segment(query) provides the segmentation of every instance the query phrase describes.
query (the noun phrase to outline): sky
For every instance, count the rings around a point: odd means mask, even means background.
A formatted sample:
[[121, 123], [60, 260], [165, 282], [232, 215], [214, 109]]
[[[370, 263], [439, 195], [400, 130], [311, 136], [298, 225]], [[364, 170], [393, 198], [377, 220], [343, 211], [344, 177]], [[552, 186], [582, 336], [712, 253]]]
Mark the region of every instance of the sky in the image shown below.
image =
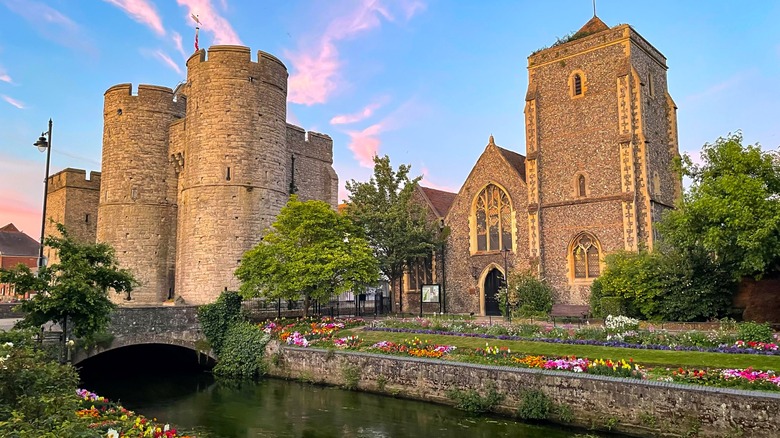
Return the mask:
[[[53, 119], [51, 174], [68, 167], [99, 171], [101, 163], [103, 92], [118, 83], [162, 85], [173, 88], [186, 78], [185, 60], [194, 52], [194, 23], [189, 15], [196, 14], [201, 22], [199, 45], [238, 44], [272, 53], [283, 61], [289, 70], [288, 121], [305, 129], [329, 134], [334, 140], [334, 166], [341, 180], [340, 200], [346, 198], [345, 180], [365, 181], [372, 175], [372, 155], [389, 155], [393, 164], [411, 164], [413, 174], [423, 176], [423, 185], [457, 192], [492, 134], [499, 146], [525, 154], [523, 110], [529, 54], [580, 28], [594, 15], [591, 0], [488, 0], [37, 0], [0, 0], [0, 226], [11, 222], [37, 240], [40, 233], [45, 157], [32, 145]], [[777, 108], [780, 91], [780, 2], [756, 0], [655, 0], [651, 2], [597, 0], [597, 15], [610, 26], [628, 23], [667, 57], [669, 90], [678, 106], [679, 149], [697, 158], [702, 145], [741, 129], [745, 142], [776, 150], [780, 142]]]

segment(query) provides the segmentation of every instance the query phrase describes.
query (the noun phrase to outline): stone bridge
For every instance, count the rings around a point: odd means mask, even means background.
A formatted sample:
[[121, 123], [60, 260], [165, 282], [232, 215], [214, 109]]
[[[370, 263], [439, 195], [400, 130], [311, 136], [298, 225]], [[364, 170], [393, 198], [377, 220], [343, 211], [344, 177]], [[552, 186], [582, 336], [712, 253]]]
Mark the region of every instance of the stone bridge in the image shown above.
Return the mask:
[[[119, 307], [112, 313], [110, 325], [108, 331], [114, 337], [110, 340], [86, 350], [82, 348], [74, 349], [71, 356], [71, 361], [75, 366], [87, 359], [108, 351], [124, 347], [139, 345], [160, 344], [183, 347], [198, 352], [198, 343], [204, 339], [197, 317], [197, 306], [149, 306], [147, 307]], [[215, 360], [213, 352], [201, 352], [207, 358]]]

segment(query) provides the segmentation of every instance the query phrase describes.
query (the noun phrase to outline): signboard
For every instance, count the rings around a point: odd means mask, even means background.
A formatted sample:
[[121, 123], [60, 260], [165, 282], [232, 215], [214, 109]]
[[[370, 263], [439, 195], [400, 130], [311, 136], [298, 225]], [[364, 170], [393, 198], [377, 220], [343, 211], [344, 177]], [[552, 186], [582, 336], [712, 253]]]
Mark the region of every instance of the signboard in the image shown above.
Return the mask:
[[427, 284], [422, 286], [422, 302], [427, 303], [440, 303], [440, 284]]

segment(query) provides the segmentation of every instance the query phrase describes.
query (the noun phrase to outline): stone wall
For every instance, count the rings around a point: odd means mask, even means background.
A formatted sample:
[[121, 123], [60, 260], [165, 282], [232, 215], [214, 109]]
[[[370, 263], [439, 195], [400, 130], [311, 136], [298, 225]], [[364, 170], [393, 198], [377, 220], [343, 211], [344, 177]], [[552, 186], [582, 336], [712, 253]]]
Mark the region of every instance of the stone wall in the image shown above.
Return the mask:
[[540, 390], [554, 402], [571, 408], [574, 418], [570, 425], [592, 429], [616, 432], [639, 436], [654, 436], [681, 437], [685, 436], [728, 437], [736, 436], [775, 437], [780, 434], [780, 398], [779, 394], [685, 386], [671, 383], [636, 381], [599, 376], [575, 375], [571, 373], [454, 363], [445, 361], [395, 357], [374, 354], [281, 347], [276, 343], [270, 343], [266, 354], [273, 359], [270, 374], [275, 377], [301, 379], [331, 385], [345, 385], [344, 370], [359, 370], [358, 389], [439, 403], [452, 404], [446, 393], [450, 389], [474, 389], [484, 394], [491, 386], [506, 397], [497, 411], [507, 414], [515, 413], [525, 390]]
[[[71, 237], [75, 240], [82, 243], [95, 243], [98, 218], [98, 205], [101, 181], [101, 172], [91, 172], [87, 178], [86, 170], [67, 168], [49, 177], [47, 200], [47, 220], [45, 226], [45, 236], [60, 236], [56, 228], [56, 223], [63, 224]], [[55, 251], [49, 247], [45, 247], [44, 252], [48, 265], [57, 263], [59, 259]]]
[[25, 315], [21, 312], [17, 312], [13, 310], [19, 303], [0, 303], [0, 319], [22, 318]]
[[286, 145], [291, 156], [286, 158], [288, 167], [291, 162], [291, 158], [295, 156], [295, 167], [294, 182], [296, 193], [302, 201], [313, 200], [321, 200], [330, 204], [335, 209], [338, 203], [338, 178], [333, 167], [333, 141], [328, 135], [312, 132], [307, 133], [301, 128], [287, 123]]

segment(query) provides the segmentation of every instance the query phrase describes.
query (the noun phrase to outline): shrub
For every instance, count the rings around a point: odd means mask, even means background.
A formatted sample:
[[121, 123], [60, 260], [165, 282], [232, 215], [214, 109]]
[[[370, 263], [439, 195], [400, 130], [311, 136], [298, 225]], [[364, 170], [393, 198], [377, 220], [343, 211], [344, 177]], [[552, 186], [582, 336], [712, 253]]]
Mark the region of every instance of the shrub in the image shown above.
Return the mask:
[[608, 315], [612, 315], [616, 316], [621, 315], [626, 315], [625, 305], [623, 298], [619, 297], [601, 297], [600, 300], [600, 316]]
[[[547, 314], [551, 311], [554, 299], [554, 292], [551, 286], [545, 281], [536, 277], [531, 271], [520, 271], [509, 276], [509, 287], [508, 291], [510, 304], [519, 308], [521, 316], [538, 316], [541, 314]], [[502, 301], [499, 301], [499, 305], [502, 309], [502, 313], [506, 315], [505, 300], [501, 296]], [[501, 291], [506, 295], [507, 291]]]
[[270, 335], [264, 333], [260, 327], [245, 321], [232, 323], [223, 339], [217, 363], [213, 371], [215, 375], [228, 377], [247, 378], [255, 378], [266, 374], [263, 359], [265, 347], [270, 339]]
[[486, 396], [481, 395], [475, 389], [469, 389], [464, 391], [454, 388], [449, 389], [446, 394], [455, 404], [456, 408], [472, 413], [485, 413], [490, 411], [504, 399], [504, 395], [497, 392], [494, 386], [489, 386]]
[[343, 388], [349, 390], [353, 390], [357, 389], [361, 374], [361, 370], [358, 366], [346, 364], [343, 367], [341, 371], [343, 380], [344, 380]]
[[198, 314], [199, 322], [204, 334], [216, 355], [220, 355], [225, 337], [231, 325], [241, 320], [241, 304], [242, 298], [237, 292], [227, 291], [221, 294], [216, 302], [201, 306], [198, 310]]
[[740, 340], [747, 342], [751, 341], [768, 343], [774, 341], [773, 336], [773, 330], [767, 323], [744, 322], [739, 324], [738, 329], [738, 336]]
[[518, 417], [525, 420], [546, 420], [554, 408], [554, 404], [550, 398], [543, 392], [539, 390], [528, 390], [523, 393], [521, 402], [516, 413]]

